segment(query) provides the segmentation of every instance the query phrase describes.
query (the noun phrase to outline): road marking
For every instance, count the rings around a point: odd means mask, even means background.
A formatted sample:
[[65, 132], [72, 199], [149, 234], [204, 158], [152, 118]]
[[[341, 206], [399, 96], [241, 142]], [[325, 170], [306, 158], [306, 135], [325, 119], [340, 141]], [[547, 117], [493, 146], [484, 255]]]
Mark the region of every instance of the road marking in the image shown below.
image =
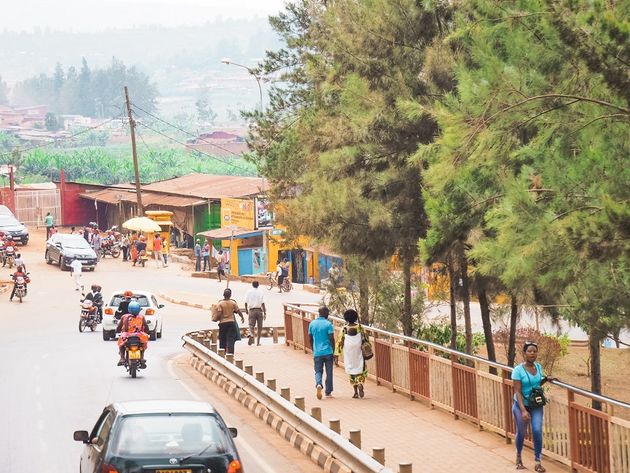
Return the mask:
[[[275, 469], [270, 465], [266, 461], [262, 456], [260, 456], [255, 448], [241, 437], [239, 436], [236, 440], [237, 443], [247, 451], [248, 455], [254, 459], [263, 473], [275, 473]], [[203, 400], [187, 383], [180, 378], [176, 376], [173, 367], [174, 363], [174, 359], [169, 359], [167, 363], [167, 369], [172, 378], [178, 381], [195, 400]]]

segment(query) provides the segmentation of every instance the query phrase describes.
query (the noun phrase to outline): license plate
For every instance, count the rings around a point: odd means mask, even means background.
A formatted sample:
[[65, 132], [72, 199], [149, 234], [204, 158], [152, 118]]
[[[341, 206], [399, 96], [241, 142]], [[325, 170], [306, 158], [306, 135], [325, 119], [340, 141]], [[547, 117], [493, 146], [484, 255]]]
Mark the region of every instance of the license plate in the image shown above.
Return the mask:
[[170, 469], [159, 469], [161, 470], [156, 470], [156, 473], [192, 473], [192, 470], [190, 469], [183, 469], [185, 470], [177, 469], [178, 470]]
[[141, 352], [139, 351], [129, 351], [129, 359], [140, 359], [141, 357]]

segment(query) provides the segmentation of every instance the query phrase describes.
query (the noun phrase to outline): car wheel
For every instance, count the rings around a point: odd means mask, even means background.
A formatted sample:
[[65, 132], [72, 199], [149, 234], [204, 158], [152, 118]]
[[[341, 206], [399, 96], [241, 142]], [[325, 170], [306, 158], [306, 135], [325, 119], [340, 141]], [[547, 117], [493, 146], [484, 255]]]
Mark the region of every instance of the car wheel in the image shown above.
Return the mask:
[[109, 331], [105, 330], [103, 330], [102, 333], [102, 337], [104, 341], [109, 341], [110, 337], [109, 335]]
[[149, 340], [154, 341], [155, 341], [157, 337], [156, 333], [156, 329], [149, 332]]
[[63, 258], [61, 255], [59, 258], [59, 266], [61, 271], [63, 271], [65, 270], [65, 266], [63, 262]]
[[161, 339], [162, 338], [163, 330], [162, 326], [160, 326], [160, 330], [156, 335], [158, 339]]
[[50, 265], [51, 264], [53, 263], [52, 259], [51, 259], [48, 251], [46, 251], [45, 256], [46, 263]]

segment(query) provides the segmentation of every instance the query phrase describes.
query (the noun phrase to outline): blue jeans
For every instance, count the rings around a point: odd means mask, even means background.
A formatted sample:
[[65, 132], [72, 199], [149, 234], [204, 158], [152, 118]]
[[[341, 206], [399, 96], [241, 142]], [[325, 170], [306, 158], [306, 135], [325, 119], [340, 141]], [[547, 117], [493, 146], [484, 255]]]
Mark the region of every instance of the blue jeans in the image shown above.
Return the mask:
[[[532, 409], [528, 409], [531, 419], [531, 425], [535, 456], [536, 462], [541, 460], [543, 438], [542, 433], [543, 418], [544, 408], [542, 407]], [[515, 441], [517, 453], [520, 457], [522, 451], [527, 428], [527, 424], [523, 419], [521, 411], [517, 402], [514, 401], [512, 412], [514, 417], [516, 429], [516, 436]]]
[[333, 354], [328, 355], [318, 356], [314, 357], [315, 381], [316, 386], [319, 385], [323, 385], [322, 379], [323, 377], [323, 370], [325, 365], [326, 373], [325, 394], [330, 395], [333, 390]]

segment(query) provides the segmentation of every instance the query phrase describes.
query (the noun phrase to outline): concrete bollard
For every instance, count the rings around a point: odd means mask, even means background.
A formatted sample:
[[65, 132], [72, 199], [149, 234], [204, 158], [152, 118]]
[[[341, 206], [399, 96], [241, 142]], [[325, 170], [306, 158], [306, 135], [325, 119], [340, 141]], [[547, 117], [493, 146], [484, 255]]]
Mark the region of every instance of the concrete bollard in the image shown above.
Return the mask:
[[218, 345], [216, 343], [212, 343], [210, 346], [211, 351], [215, 352], [216, 354], [218, 350]]
[[332, 419], [330, 420], [329, 421], [329, 428], [338, 434], [342, 433], [341, 432], [341, 428], [340, 421], [339, 419]]
[[290, 388], [288, 387], [281, 387], [281, 393], [280, 391], [281, 397], [282, 397], [288, 401], [290, 401]]
[[385, 449], [382, 447], [376, 447], [372, 449], [372, 457], [378, 462], [382, 465], [385, 465]]
[[256, 372], [255, 375], [257, 381], [264, 384], [265, 376], [264, 377], [264, 372], [260, 371], [258, 372]]
[[321, 408], [319, 407], [312, 407], [311, 410], [311, 417], [312, 417], [319, 422], [323, 421], [322, 420]]
[[221, 357], [225, 358], [226, 353], [225, 350], [220, 348], [218, 351], [218, 355]]
[[361, 447], [361, 431], [357, 429], [354, 429], [349, 431], [349, 441], [358, 448], [360, 449]]
[[243, 370], [243, 360], [239, 359], [237, 360], [235, 360], [235, 364], [238, 369]]
[[305, 401], [304, 397], [296, 397], [294, 401], [295, 406], [299, 408], [300, 410], [304, 411], [305, 409]]
[[275, 391], [276, 391], [276, 379], [271, 378], [267, 380], [267, 387], [272, 390]]
[[399, 463], [399, 473], [412, 473], [412, 463], [410, 462], [406, 462], [402, 463]]
[[245, 367], [244, 368], [246, 373], [253, 376], [253, 365], [245, 365]]
[[230, 363], [234, 363], [234, 354], [228, 353], [225, 357], [228, 362]]

